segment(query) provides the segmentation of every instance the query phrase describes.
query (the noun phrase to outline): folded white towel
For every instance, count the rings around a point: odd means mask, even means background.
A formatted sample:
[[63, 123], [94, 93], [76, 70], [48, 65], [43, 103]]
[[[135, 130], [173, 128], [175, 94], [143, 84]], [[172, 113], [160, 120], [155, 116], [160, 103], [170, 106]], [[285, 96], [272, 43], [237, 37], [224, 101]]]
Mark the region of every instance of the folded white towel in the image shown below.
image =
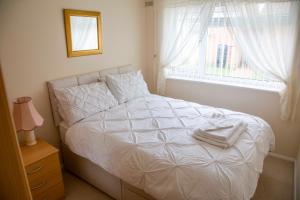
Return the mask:
[[200, 132], [198, 128], [195, 132], [194, 131], [193, 137], [197, 139], [222, 148], [228, 148], [232, 146], [237, 140], [240, 136], [247, 128], [247, 124], [241, 122], [235, 125], [234, 125], [230, 128], [223, 128], [207, 131], [203, 131], [202, 129]]
[[229, 139], [243, 124], [243, 122], [239, 120], [229, 118], [220, 118], [218, 119], [213, 119], [209, 120], [204, 123], [203, 123], [193, 130], [194, 133], [196, 133], [202, 137], [204, 137], [208, 139], [212, 138], [221, 141], [225, 141]]

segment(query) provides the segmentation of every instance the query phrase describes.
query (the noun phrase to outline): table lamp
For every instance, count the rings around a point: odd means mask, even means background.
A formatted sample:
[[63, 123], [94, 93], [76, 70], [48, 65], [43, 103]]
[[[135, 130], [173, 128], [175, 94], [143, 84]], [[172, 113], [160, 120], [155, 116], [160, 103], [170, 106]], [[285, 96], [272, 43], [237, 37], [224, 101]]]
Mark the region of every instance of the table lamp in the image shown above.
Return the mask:
[[37, 142], [35, 137], [34, 130], [38, 127], [42, 126], [44, 120], [35, 108], [33, 104], [32, 99], [31, 97], [20, 97], [14, 102], [13, 117], [14, 115], [15, 126], [17, 131], [23, 131], [24, 133], [24, 137], [25, 145], [30, 146], [35, 145]]

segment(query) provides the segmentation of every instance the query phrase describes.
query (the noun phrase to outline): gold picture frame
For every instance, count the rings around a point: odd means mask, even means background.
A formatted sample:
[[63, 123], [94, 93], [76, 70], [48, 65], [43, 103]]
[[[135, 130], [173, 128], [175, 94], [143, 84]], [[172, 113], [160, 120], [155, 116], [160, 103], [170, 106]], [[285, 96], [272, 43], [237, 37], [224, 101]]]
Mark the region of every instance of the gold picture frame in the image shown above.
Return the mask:
[[[74, 57], [90, 55], [102, 54], [102, 31], [101, 14], [100, 12], [92, 11], [73, 10], [69, 9], [64, 9], [64, 16], [65, 30], [67, 50], [67, 57]], [[82, 35], [75, 33], [81, 31], [82, 25], [86, 27], [84, 23], [88, 22], [93, 25], [91, 30], [89, 30], [90, 32], [89, 37], [82, 37]], [[84, 45], [76, 45], [78, 42], [74, 40], [85, 40]], [[74, 24], [77, 22], [78, 25]], [[86, 43], [89, 45], [85, 45]], [[85, 41], [89, 40], [88, 42]], [[78, 28], [75, 27], [78, 26]], [[97, 33], [94, 32], [97, 31]]]

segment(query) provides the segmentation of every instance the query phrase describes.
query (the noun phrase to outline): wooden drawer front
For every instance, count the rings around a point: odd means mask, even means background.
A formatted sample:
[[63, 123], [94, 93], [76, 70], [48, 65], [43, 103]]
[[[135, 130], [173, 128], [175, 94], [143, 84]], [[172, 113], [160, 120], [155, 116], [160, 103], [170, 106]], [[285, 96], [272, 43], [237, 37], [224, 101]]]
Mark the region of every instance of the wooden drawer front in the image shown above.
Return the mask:
[[60, 166], [58, 155], [57, 153], [54, 154], [49, 156], [44, 159], [41, 160], [26, 167], [27, 176], [29, 181], [30, 186], [33, 196], [40, 194], [47, 190], [49, 188], [57, 184], [62, 181], [62, 178]]
[[33, 199], [36, 200], [56, 200], [63, 199], [64, 195], [64, 187], [63, 182], [61, 182], [56, 185], [50, 188], [43, 193], [38, 195], [33, 196]]

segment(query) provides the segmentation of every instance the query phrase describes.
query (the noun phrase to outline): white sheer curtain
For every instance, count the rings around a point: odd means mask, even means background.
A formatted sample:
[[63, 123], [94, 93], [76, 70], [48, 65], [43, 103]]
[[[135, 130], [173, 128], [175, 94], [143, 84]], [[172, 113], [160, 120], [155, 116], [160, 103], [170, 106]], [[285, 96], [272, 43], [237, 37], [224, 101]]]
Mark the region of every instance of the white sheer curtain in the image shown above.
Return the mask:
[[297, 103], [299, 98], [300, 82], [299, 67], [299, 50], [296, 50], [299, 32], [299, 17], [300, 1], [296, 0], [288, 1], [268, 0], [264, 1], [258, 0], [249, 1], [235, 0], [228, 0], [225, 4], [233, 33], [240, 47], [242, 52], [247, 58], [249, 65], [269, 74], [285, 84], [285, 88], [281, 93], [281, 118], [284, 120], [294, 119], [296, 110]]
[[215, 2], [214, 0], [155, 0], [157, 23], [157, 31], [158, 61], [157, 66], [158, 70], [157, 85], [157, 90], [159, 94], [164, 94], [165, 88], [165, 68], [172, 66], [172, 67], [184, 64], [189, 58], [194, 49], [198, 47], [207, 29], [208, 23], [212, 15]]

